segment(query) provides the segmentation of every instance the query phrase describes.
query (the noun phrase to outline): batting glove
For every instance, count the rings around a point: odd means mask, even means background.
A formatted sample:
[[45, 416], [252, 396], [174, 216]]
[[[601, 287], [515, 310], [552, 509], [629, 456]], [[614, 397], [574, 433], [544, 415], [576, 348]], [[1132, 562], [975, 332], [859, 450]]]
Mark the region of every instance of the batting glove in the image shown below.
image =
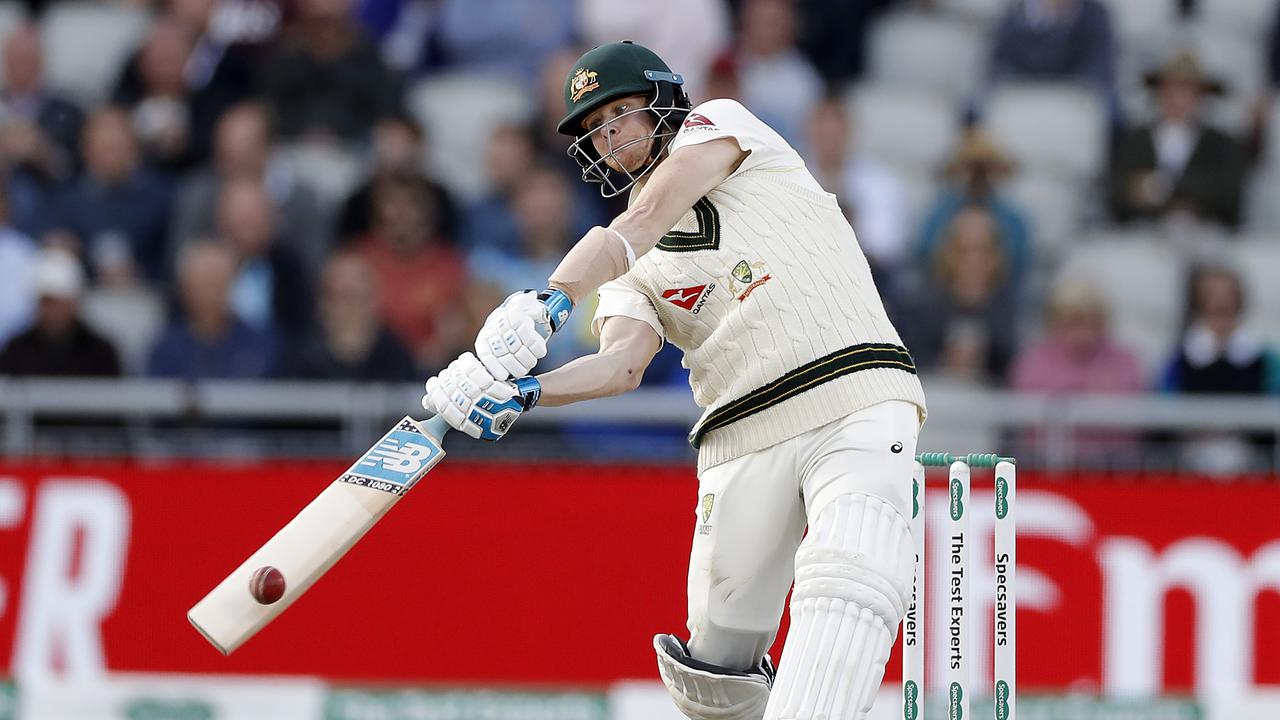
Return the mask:
[[535, 405], [540, 394], [540, 385], [534, 377], [522, 377], [514, 381], [496, 380], [476, 356], [469, 352], [463, 354], [437, 375], [426, 382], [426, 393], [422, 399], [423, 408], [440, 416], [453, 428], [477, 439], [496, 441], [502, 438], [521, 414]]
[[513, 294], [488, 316], [477, 338], [475, 345], [476, 356], [496, 379], [518, 378], [528, 375], [538, 360], [546, 356], [548, 339], [567, 320], [573, 305], [563, 292], [551, 290], [539, 292], [529, 290]]

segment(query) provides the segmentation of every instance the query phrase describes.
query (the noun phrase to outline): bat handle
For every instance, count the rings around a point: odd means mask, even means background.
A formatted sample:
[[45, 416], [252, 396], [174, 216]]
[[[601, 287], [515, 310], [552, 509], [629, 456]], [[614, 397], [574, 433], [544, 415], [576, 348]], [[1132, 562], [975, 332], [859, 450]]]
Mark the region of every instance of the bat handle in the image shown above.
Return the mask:
[[451, 429], [448, 423], [439, 415], [434, 415], [422, 421], [421, 420], [422, 427], [438, 441], [442, 440], [448, 431]]

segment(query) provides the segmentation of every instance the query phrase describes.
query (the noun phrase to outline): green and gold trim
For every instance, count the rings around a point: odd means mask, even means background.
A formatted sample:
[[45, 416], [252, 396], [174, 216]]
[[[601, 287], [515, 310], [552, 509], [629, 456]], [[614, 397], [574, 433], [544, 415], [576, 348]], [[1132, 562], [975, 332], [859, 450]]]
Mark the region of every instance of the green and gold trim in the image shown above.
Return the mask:
[[859, 371], [880, 368], [899, 369], [915, 375], [916, 367], [908, 351], [903, 347], [891, 344], [858, 344], [835, 352], [792, 370], [781, 377], [717, 409], [690, 433], [690, 443], [697, 449], [707, 433], [767, 409], [816, 386]]
[[662, 237], [656, 245], [657, 249], [672, 252], [689, 252], [701, 250], [717, 250], [720, 245], [720, 219], [718, 211], [711, 201], [704, 196], [691, 207], [695, 214], [698, 228], [697, 232], [671, 231]]

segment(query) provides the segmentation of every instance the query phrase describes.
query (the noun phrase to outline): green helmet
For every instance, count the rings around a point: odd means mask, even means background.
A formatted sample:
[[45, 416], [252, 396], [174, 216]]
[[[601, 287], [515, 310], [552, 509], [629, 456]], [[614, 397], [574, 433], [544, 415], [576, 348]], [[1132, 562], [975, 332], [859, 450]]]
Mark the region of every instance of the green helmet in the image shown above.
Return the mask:
[[[683, 78], [672, 71], [656, 53], [629, 40], [596, 47], [583, 55], [575, 64], [566, 78], [565, 87], [566, 114], [558, 126], [559, 133], [576, 138], [568, 152], [583, 167], [583, 180], [602, 183], [601, 193], [608, 197], [625, 190], [653, 167], [687, 115], [690, 103], [682, 88]], [[583, 120], [596, 109], [615, 99], [638, 94], [650, 96], [649, 104], [643, 109], [653, 113], [656, 130], [648, 137], [654, 139], [650, 161], [642, 171], [622, 172], [609, 168], [590, 142], [590, 133], [582, 125]], [[620, 185], [618, 175], [629, 181]]]

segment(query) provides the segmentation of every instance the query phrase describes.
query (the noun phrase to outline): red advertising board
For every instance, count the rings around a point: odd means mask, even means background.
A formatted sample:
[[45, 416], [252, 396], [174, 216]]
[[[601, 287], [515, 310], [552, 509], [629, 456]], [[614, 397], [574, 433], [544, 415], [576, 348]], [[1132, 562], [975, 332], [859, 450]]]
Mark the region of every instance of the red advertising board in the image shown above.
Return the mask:
[[[684, 574], [697, 500], [692, 468], [476, 464], [445, 461], [302, 599], [230, 658], [219, 655], [186, 623], [185, 611], [344, 469], [333, 465], [0, 465], [0, 674], [92, 674], [103, 670], [311, 675], [337, 680], [596, 685], [622, 678], [656, 678], [650, 637], [684, 626]], [[1024, 473], [1019, 483], [1019, 686], [1026, 688], [1145, 691], [1227, 690], [1256, 683], [1280, 684], [1280, 484], [1273, 479], [1233, 485], [1081, 478], [1047, 483]], [[990, 595], [982, 566], [971, 579], [976, 631], [990, 632]], [[926, 639], [941, 637], [940, 601], [929, 607]], [[980, 523], [974, 565], [991, 541]], [[941, 534], [931, 526], [930, 554], [940, 556]], [[977, 660], [989, 662], [991, 642], [978, 640]], [[943, 512], [944, 500], [930, 496], [930, 516]], [[896, 651], [888, 675], [897, 677]]]

